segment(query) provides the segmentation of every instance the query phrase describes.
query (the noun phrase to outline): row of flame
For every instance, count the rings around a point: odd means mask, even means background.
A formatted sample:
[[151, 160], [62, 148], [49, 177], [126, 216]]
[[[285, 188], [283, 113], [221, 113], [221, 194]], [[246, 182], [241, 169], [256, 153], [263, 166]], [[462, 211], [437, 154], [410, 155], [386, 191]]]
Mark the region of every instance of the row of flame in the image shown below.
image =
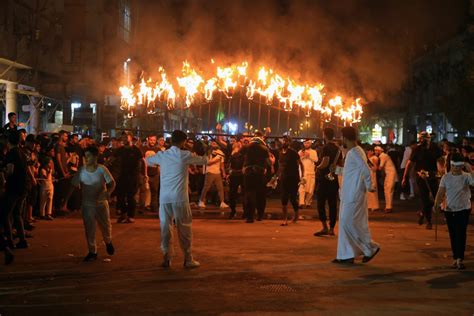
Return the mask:
[[[207, 101], [211, 101], [216, 91], [221, 92], [230, 100], [238, 88], [245, 92], [247, 99], [252, 100], [257, 94], [265, 100], [266, 104], [271, 105], [277, 102], [286, 111], [291, 111], [295, 105], [304, 110], [306, 115], [310, 116], [313, 111], [319, 111], [325, 121], [330, 121], [333, 115], [340, 118], [347, 124], [360, 122], [363, 111], [360, 98], [345, 103], [341, 96], [336, 96], [323, 105], [323, 100], [325, 96], [323, 84], [309, 85], [299, 85], [289, 78], [285, 80], [271, 69], [261, 67], [258, 72], [258, 78], [254, 80], [247, 77], [248, 63], [246, 62], [228, 67], [217, 67], [216, 76], [206, 80], [200, 75], [185, 60], [182, 70], [182, 77], [176, 77], [178, 85], [185, 93], [185, 103], [188, 108], [194, 103], [197, 96], [203, 96]], [[160, 66], [161, 80], [153, 85], [151, 79], [141, 81], [136, 89], [133, 85], [120, 87], [121, 97], [121, 109], [127, 112], [130, 117], [134, 116], [137, 105], [146, 106], [147, 113], [155, 113], [157, 100], [166, 102], [168, 108], [173, 110], [177, 96], [176, 90], [168, 79], [165, 70]]]

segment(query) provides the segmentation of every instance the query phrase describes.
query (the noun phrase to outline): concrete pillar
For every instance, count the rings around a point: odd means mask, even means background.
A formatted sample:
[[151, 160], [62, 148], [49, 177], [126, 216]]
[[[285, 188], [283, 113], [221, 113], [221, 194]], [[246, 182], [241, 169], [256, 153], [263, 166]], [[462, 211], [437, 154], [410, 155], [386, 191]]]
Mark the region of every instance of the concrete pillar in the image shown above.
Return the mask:
[[4, 121], [5, 125], [8, 121], [8, 113], [12, 112], [16, 113], [18, 118], [18, 112], [17, 99], [16, 92], [15, 90], [17, 86], [16, 83], [11, 82], [7, 82], [9, 83], [6, 83], [6, 108]]

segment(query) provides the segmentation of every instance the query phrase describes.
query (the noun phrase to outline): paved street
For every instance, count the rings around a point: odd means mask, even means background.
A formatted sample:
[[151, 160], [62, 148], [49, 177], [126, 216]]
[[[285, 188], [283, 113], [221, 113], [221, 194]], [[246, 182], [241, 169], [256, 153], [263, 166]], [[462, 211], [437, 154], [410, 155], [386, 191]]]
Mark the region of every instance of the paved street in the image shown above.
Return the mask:
[[[411, 205], [412, 210], [385, 215], [381, 214], [372, 215], [370, 224], [374, 239], [382, 245], [380, 254], [369, 264], [356, 263], [352, 266], [338, 266], [331, 263], [336, 251], [336, 238], [315, 238], [312, 234], [320, 226], [316, 220], [308, 219], [287, 227], [279, 227], [279, 220], [267, 220], [248, 225], [240, 220], [227, 220], [218, 213], [196, 214], [194, 225], [195, 257], [203, 264], [200, 269], [189, 271], [182, 268], [183, 258], [176, 243], [174, 259], [170, 271], [160, 268], [161, 255], [159, 249], [159, 220], [150, 216], [139, 218], [135, 224], [112, 224], [116, 253], [109, 263], [102, 260], [107, 258], [103, 244], [99, 248], [99, 260], [92, 263], [81, 263], [87, 251], [81, 221], [78, 215], [38, 223], [30, 249], [15, 251], [17, 261], [9, 267], [0, 266], [0, 315], [125, 315], [162, 314], [181, 315], [199, 314], [214, 315], [325, 315], [344, 314], [367, 315], [394, 315], [407, 314], [472, 315], [474, 311], [474, 226], [469, 227], [466, 270], [461, 272], [449, 269], [451, 263], [449, 243], [446, 225], [440, 225], [438, 242], [434, 242], [434, 231], [428, 231], [415, 223], [415, 207]], [[271, 213], [278, 213], [277, 203], [273, 201], [270, 206]], [[315, 210], [304, 210], [309, 217]]]

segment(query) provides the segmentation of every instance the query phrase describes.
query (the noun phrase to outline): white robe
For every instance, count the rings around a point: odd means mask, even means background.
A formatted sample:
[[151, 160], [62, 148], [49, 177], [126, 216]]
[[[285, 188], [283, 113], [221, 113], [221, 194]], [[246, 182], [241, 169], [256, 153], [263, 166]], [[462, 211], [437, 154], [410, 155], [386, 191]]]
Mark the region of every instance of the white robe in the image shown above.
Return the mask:
[[339, 217], [339, 228], [337, 252], [337, 259], [347, 259], [354, 258], [361, 255], [370, 256], [376, 251], [379, 245], [372, 240], [368, 225], [367, 190], [372, 187], [371, 176], [370, 170], [367, 163], [367, 159], [365, 153], [361, 147], [357, 146], [348, 151], [345, 161], [343, 173], [343, 184], [341, 192], [341, 199]]

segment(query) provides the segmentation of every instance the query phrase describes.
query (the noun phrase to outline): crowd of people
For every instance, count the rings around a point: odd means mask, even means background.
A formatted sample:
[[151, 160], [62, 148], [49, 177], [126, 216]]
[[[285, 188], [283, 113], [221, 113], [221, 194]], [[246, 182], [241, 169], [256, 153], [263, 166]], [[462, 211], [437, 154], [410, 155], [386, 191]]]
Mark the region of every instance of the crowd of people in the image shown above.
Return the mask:
[[[314, 195], [317, 201], [316, 207], [322, 227], [314, 236], [334, 236], [343, 182], [343, 172], [349, 149], [343, 142], [335, 139], [335, 131], [329, 127], [324, 130], [323, 140], [296, 141], [287, 136], [276, 138], [257, 132], [253, 135], [211, 136], [181, 135], [176, 139], [151, 134], [142, 139], [124, 131], [119, 138], [96, 140], [92, 138], [62, 131], [50, 134], [30, 135], [23, 129], [18, 129], [15, 113], [9, 113], [9, 121], [0, 134], [0, 175], [2, 248], [5, 252], [5, 262], [10, 263], [13, 259], [13, 249], [28, 248], [28, 240], [37, 220], [52, 220], [57, 216], [82, 210], [89, 251], [85, 261], [93, 260], [98, 256], [95, 241], [95, 229], [97, 220], [109, 255], [114, 253], [111, 237], [109, 202], [114, 202], [118, 223], [134, 224], [136, 212], [152, 212], [160, 215], [162, 234], [162, 248], [168, 263], [167, 251], [172, 218], [177, 226], [187, 259], [187, 265], [191, 267], [198, 265], [190, 253], [190, 223], [191, 213], [189, 203], [205, 209], [210, 203], [229, 211], [229, 219], [236, 218], [238, 202], [242, 204], [242, 218], [248, 223], [264, 220], [267, 196], [274, 194], [280, 196], [283, 219], [282, 226], [288, 226], [288, 202], [293, 210], [292, 222], [298, 222], [300, 209], [313, 207]], [[426, 222], [426, 229], [432, 229], [431, 218], [440, 179], [451, 170], [453, 163], [462, 160], [464, 169], [474, 165], [474, 146], [466, 138], [459, 146], [444, 140], [438, 144], [432, 141], [429, 133], [421, 132], [418, 141], [406, 146], [357, 143], [357, 148], [363, 149], [363, 161], [368, 167], [371, 186], [364, 194], [369, 211], [382, 210], [380, 199], [384, 201], [384, 212], [392, 213], [394, 196], [401, 200], [412, 199], [419, 194], [423, 209], [419, 215], [419, 224]], [[168, 184], [181, 178], [179, 186], [173, 187]], [[179, 151], [173, 151], [177, 143], [182, 143]], [[176, 167], [176, 163], [186, 158], [185, 162]], [[182, 151], [190, 154], [183, 159]], [[168, 185], [159, 187], [164, 180]], [[447, 186], [441, 181], [443, 189]]]

